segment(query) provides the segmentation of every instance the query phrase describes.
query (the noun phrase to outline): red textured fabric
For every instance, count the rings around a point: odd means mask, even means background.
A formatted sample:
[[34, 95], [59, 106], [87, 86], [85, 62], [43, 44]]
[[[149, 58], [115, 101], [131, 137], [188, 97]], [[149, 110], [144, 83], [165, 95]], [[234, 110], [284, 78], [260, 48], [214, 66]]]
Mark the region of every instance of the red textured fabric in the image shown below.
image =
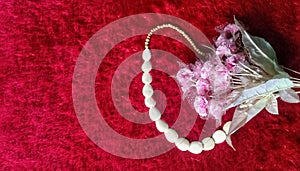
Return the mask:
[[[299, 71], [300, 57], [300, 24], [299, 15], [300, 5], [298, 1], [262, 1], [258, 0], [250, 1], [244, 0], [228, 1], [201, 1], [197, 0], [177, 1], [133, 1], [108, 0], [98, 1], [31, 1], [23, 2], [2, 0], [0, 6], [0, 54], [1, 58], [0, 67], [0, 113], [0, 170], [30, 170], [34, 169], [43, 170], [297, 170], [300, 166], [300, 152], [299, 148], [300, 138], [300, 105], [279, 102], [280, 116], [273, 116], [264, 111], [231, 137], [238, 151], [234, 151], [224, 143], [216, 146], [212, 151], [196, 155], [185, 152], [181, 152], [175, 148], [165, 154], [149, 159], [128, 159], [115, 156], [101, 149], [89, 139], [80, 126], [73, 107], [72, 94], [72, 80], [74, 68], [81, 49], [93, 34], [108, 24], [123, 17], [135, 14], [152, 12], [173, 15], [191, 23], [205, 33], [211, 41], [219, 34], [214, 30], [217, 25], [233, 22], [233, 15], [243, 22], [251, 34], [263, 37], [271, 43], [276, 51], [281, 64]], [[121, 62], [134, 53], [142, 51], [145, 34], [128, 39], [116, 46], [105, 58], [97, 73], [96, 84], [96, 93], [99, 109], [103, 112], [103, 116], [110, 126], [122, 135], [135, 138], [153, 137], [160, 134], [156, 131], [153, 123], [144, 125], [134, 124], [121, 117], [113, 107], [109, 91], [113, 73]], [[164, 92], [167, 98], [167, 108], [164, 117], [171, 125], [176, 120], [177, 114], [170, 115], [178, 110], [177, 104], [180, 100], [180, 91], [170, 77], [158, 72], [154, 72], [154, 87]], [[153, 37], [155, 48], [166, 50], [176, 55], [186, 62], [193, 62], [193, 53], [181, 44], [175, 41], [160, 37]], [[146, 111], [140, 91], [142, 87], [139, 74], [130, 85], [130, 97], [132, 105], [139, 111]], [[203, 122], [198, 119], [188, 138], [192, 139], [198, 136], [200, 127]], [[232, 115], [231, 109], [225, 117], [227, 121]], [[107, 136], [107, 143], [118, 143], [109, 141]]]

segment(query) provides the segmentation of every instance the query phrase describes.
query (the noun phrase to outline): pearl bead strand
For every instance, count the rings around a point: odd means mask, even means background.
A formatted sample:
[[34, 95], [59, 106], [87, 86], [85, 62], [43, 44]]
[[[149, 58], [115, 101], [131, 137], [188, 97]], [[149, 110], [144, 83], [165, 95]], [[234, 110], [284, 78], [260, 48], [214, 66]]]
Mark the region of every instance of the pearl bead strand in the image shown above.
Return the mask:
[[156, 101], [152, 97], [154, 91], [151, 85], [152, 79], [150, 72], [152, 70], [152, 66], [150, 62], [151, 56], [151, 52], [149, 48], [150, 39], [152, 34], [156, 31], [163, 28], [170, 28], [178, 32], [185, 37], [197, 53], [201, 55], [208, 55], [205, 53], [201, 52], [187, 34], [177, 27], [171, 24], [165, 24], [154, 27], [156, 28], [151, 29], [147, 36], [145, 43], [145, 49], [143, 52], [142, 57], [144, 61], [141, 68], [143, 72], [142, 79], [144, 86], [142, 92], [145, 98], [144, 103], [149, 109], [149, 115], [151, 120], [155, 122], [158, 131], [164, 133], [166, 140], [170, 142], [175, 144], [178, 149], [182, 151], [188, 151], [194, 154], [199, 154], [203, 151], [208, 151], [213, 149], [217, 143], [219, 144], [225, 141], [230, 127], [231, 121], [225, 123], [222, 130], [218, 130], [213, 133], [212, 137], [208, 137], [204, 138], [201, 142], [197, 141], [189, 142], [186, 138], [180, 137], [177, 132], [173, 129], [169, 127], [167, 123], [160, 119], [162, 114], [156, 107]]
[[[149, 47], [150, 39], [153, 33], [158, 30], [161, 29], [166, 28], [170, 28], [176, 31], [182, 35], [191, 45], [196, 52], [200, 55], [205, 56], [209, 54], [210, 53], [205, 53], [199, 50], [195, 44], [189, 36], [182, 30], [175, 26], [171, 24], [161, 24], [163, 25], [159, 25], [150, 30], [150, 32], [149, 32], [145, 41], [145, 49], [148, 49]], [[205, 46], [205, 47], [210, 49], [212, 50], [214, 50], [209, 47]]]

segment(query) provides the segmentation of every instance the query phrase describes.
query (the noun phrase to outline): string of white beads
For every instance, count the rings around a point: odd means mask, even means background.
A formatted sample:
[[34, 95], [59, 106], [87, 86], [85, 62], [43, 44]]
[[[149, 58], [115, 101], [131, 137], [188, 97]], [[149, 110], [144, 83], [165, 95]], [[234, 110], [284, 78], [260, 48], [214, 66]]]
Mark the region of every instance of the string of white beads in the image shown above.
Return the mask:
[[151, 52], [148, 46], [150, 41], [150, 38], [153, 33], [159, 29], [168, 27], [173, 29], [177, 31], [185, 37], [196, 51], [198, 53], [201, 55], [205, 55], [205, 53], [201, 52], [195, 45], [193, 41], [189, 37], [189, 36], [177, 27], [170, 24], [164, 24], [156, 27], [151, 30], [148, 35], [145, 44], [145, 49], [142, 55], [144, 62], [141, 68], [143, 72], [142, 78], [142, 82], [145, 84], [143, 88], [142, 93], [145, 98], [144, 103], [149, 109], [149, 114], [151, 121], [155, 121], [156, 127], [158, 131], [164, 133], [166, 140], [170, 142], [175, 144], [178, 149], [182, 151], [188, 151], [194, 154], [199, 154], [203, 151], [207, 151], [212, 150], [215, 146], [215, 144], [219, 144], [225, 141], [228, 133], [230, 125], [230, 121], [223, 126], [223, 130], [218, 130], [213, 133], [212, 137], [208, 137], [204, 138], [201, 142], [197, 141], [190, 142], [185, 138], [179, 137], [178, 133], [174, 129], [170, 128], [166, 122], [160, 119], [162, 114], [156, 107], [156, 101], [152, 97], [154, 92], [152, 86], [150, 85], [152, 81], [152, 77], [150, 73], [152, 66], [150, 62], [151, 56]]

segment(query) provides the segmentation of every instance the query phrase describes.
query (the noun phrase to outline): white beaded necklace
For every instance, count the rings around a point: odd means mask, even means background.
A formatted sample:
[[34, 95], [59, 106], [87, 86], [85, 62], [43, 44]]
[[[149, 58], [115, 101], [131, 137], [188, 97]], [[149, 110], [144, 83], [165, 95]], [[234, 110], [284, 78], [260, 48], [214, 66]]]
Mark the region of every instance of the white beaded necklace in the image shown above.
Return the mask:
[[226, 122], [223, 126], [221, 130], [217, 130], [213, 133], [211, 137], [207, 137], [201, 141], [195, 141], [189, 142], [185, 137], [179, 137], [178, 133], [174, 129], [170, 128], [168, 124], [165, 121], [161, 120], [161, 113], [156, 107], [156, 101], [152, 97], [153, 93], [154, 93], [153, 89], [151, 85], [152, 79], [150, 72], [152, 70], [152, 66], [150, 62], [151, 56], [151, 52], [149, 48], [149, 44], [151, 36], [154, 32], [160, 29], [165, 28], [170, 28], [178, 32], [187, 39], [187, 40], [198, 54], [203, 55], [207, 55], [202, 52], [196, 47], [194, 43], [185, 32], [181, 30], [177, 27], [171, 24], [162, 24], [164, 25], [159, 25], [152, 29], [148, 34], [145, 43], [145, 49], [143, 52], [142, 57], [144, 61], [141, 68], [143, 72], [142, 81], [144, 84], [142, 91], [142, 93], [145, 98], [144, 102], [147, 108], [149, 108], [149, 115], [151, 120], [155, 122], [158, 131], [164, 133], [165, 137], [170, 143], [174, 143], [179, 150], [184, 151], [188, 151], [194, 154], [200, 154], [203, 150], [206, 151], [212, 150], [215, 146], [215, 144], [219, 144], [225, 141], [229, 131], [231, 121]]

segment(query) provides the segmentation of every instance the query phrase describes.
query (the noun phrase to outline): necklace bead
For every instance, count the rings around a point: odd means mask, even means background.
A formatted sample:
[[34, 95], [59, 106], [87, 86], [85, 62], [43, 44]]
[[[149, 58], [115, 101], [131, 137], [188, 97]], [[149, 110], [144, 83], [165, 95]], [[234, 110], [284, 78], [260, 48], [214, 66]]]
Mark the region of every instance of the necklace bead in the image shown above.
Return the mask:
[[149, 49], [145, 49], [143, 52], [143, 55], [142, 56], [145, 61], [149, 61], [151, 58], [151, 53]]
[[219, 130], [215, 131], [213, 135], [212, 134], [212, 138], [214, 139], [215, 144], [219, 144], [225, 141], [226, 139], [226, 133], [222, 130]]
[[195, 141], [191, 142], [191, 143], [188, 151], [194, 154], [200, 154], [203, 150], [203, 146], [201, 142], [197, 141]]
[[175, 142], [178, 138], [178, 134], [174, 129], [170, 128], [164, 133], [167, 140], [172, 143], [176, 143]]
[[175, 144], [179, 150], [183, 151], [187, 151], [189, 149], [190, 145], [189, 141], [187, 139], [183, 138], [179, 138], [175, 143]]
[[144, 101], [146, 106], [146, 107], [151, 108], [155, 106], [156, 105], [156, 101], [151, 97], [146, 97]]
[[211, 137], [206, 137], [208, 138], [204, 138], [202, 141], [203, 146], [203, 150], [206, 151], [212, 150], [215, 146], [215, 142], [214, 141]]
[[145, 84], [142, 90], [142, 93], [144, 97], [151, 97], [153, 94], [154, 93], [153, 90], [152, 86], [149, 84]]
[[152, 68], [152, 66], [150, 62], [149, 61], [145, 61], [142, 65], [142, 66], [141, 68], [143, 72], [150, 72], [150, 71]]
[[152, 81], [152, 77], [149, 72], [144, 72], [142, 76], [142, 82], [145, 84], [150, 84]]
[[160, 119], [161, 117], [161, 113], [156, 107], [152, 107], [151, 109], [150, 107], [149, 114], [150, 118], [152, 121], [156, 121]]
[[168, 131], [169, 127], [168, 124], [163, 121], [164, 120], [158, 119], [160, 120], [155, 121], [156, 127], [158, 131], [163, 133], [167, 131]]

